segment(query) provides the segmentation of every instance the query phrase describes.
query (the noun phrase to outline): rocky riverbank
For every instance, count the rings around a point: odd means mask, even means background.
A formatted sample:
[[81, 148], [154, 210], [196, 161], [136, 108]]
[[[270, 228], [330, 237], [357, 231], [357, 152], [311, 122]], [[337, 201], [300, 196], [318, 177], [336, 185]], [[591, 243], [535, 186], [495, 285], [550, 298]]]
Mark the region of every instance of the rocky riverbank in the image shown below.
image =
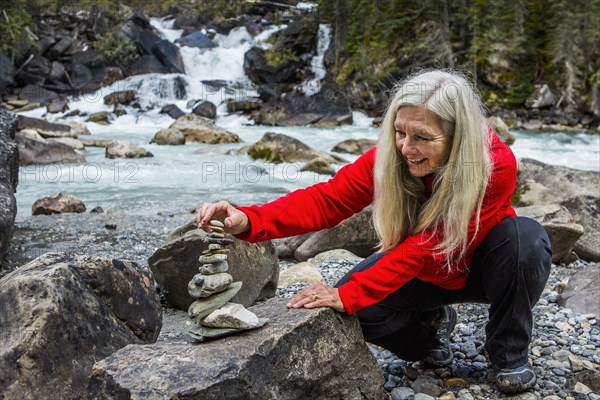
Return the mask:
[[[550, 278], [541, 299], [535, 308], [536, 323], [530, 357], [539, 378], [534, 390], [514, 397], [520, 399], [600, 399], [600, 329], [596, 316], [579, 314], [558, 304], [559, 294], [565, 286], [565, 282], [574, 272], [592, 268], [593, 264], [582, 261], [553, 266]], [[146, 270], [148, 257], [160, 246], [171, 230], [193, 219], [192, 213], [146, 216], [129, 216], [125, 214], [69, 214], [29, 217], [17, 220], [9, 260], [14, 268], [47, 252], [56, 251], [78, 254], [92, 254], [109, 258], [133, 260]], [[483, 328], [487, 319], [487, 307], [483, 305], [467, 304], [458, 306], [459, 321], [452, 337], [455, 359], [449, 367], [428, 370], [417, 363], [406, 363], [387, 351], [370, 345], [371, 351], [376, 358], [385, 380], [384, 388], [392, 399], [413, 399], [428, 400], [437, 397], [441, 399], [494, 399], [506, 397], [495, 389], [490, 379], [485, 358], [481, 351], [484, 338]], [[185, 337], [187, 313], [163, 307], [163, 326], [159, 342]], [[330, 258], [318, 265], [318, 270], [328, 284], [332, 284], [361, 260], [341, 260]], [[305, 286], [296, 284], [278, 288], [277, 296], [288, 298]], [[295, 263], [281, 262], [280, 267], [283, 271]]]
[[[474, 399], [487, 399], [514, 398], [522, 400], [600, 399], [600, 328], [596, 315], [582, 315], [558, 304], [559, 295], [572, 273], [594, 267], [587, 262], [579, 261], [568, 264], [553, 265], [550, 277], [540, 300], [534, 309], [535, 325], [529, 358], [539, 379], [531, 391], [513, 397], [505, 395], [495, 389], [482, 348], [485, 338], [484, 326], [487, 321], [488, 305], [470, 304], [457, 305], [458, 322], [451, 338], [455, 358], [450, 366], [430, 370], [419, 363], [404, 362], [388, 351], [373, 345], [369, 345], [387, 382], [383, 385], [393, 400]], [[330, 260], [322, 263], [318, 268], [327, 284], [332, 285], [361, 260]], [[278, 296], [290, 297], [307, 285], [298, 284], [278, 289]]]

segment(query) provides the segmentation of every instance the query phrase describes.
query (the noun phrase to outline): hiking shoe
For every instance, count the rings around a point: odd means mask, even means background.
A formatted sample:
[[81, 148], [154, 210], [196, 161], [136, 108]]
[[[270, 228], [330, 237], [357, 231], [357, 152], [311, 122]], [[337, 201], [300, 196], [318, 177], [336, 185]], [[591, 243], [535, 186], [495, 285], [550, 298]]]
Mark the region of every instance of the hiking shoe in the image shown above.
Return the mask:
[[428, 351], [428, 355], [423, 361], [427, 364], [438, 367], [450, 364], [453, 358], [453, 353], [450, 344], [450, 337], [457, 321], [457, 314], [454, 308], [450, 306], [446, 306], [442, 308], [442, 312], [440, 318], [436, 321], [437, 327], [437, 332], [434, 341], [434, 346]]
[[517, 368], [512, 369], [508, 368], [502, 369], [494, 367], [494, 380], [499, 390], [505, 393], [516, 393], [524, 391], [534, 386], [537, 377], [531, 367], [527, 363]]

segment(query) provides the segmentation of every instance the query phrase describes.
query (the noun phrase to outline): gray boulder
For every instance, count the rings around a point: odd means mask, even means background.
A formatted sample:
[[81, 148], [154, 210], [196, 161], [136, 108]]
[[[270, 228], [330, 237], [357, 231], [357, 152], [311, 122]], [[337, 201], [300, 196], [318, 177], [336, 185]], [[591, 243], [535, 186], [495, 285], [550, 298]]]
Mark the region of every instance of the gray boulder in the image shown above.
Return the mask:
[[249, 147], [247, 152], [250, 157], [254, 159], [263, 159], [267, 161], [276, 163], [287, 162], [307, 161], [319, 157], [328, 162], [333, 163], [345, 163], [346, 161], [339, 157], [314, 149], [298, 140], [286, 135], [273, 132], [266, 132], [260, 140]]
[[0, 355], [0, 397], [10, 399], [40, 398], [49, 399], [84, 398], [93, 364], [98, 360], [129, 344], [151, 343], [156, 341], [161, 327], [161, 306], [150, 274], [142, 271], [135, 263], [88, 256], [71, 256], [60, 253], [49, 253], [34, 260], [2, 278], [0, 282], [0, 323], [2, 327], [2, 351]]
[[584, 230], [584, 234], [575, 244], [574, 250], [580, 258], [589, 261], [600, 262], [600, 197], [588, 196], [573, 197], [561, 202], [561, 205], [567, 208], [573, 216], [573, 221], [583, 226]]
[[188, 114], [177, 119], [174, 123], [169, 126], [169, 129], [176, 129], [182, 132], [185, 138], [185, 143], [201, 143], [212, 144], [235, 143], [243, 142], [238, 135], [216, 125], [213, 120], [193, 114]]
[[333, 228], [316, 232], [291, 237], [284, 239], [280, 239], [276, 241], [277, 251], [280, 258], [293, 258], [299, 261], [304, 261], [316, 256], [318, 254], [329, 250], [340, 249], [345, 249], [361, 257], [366, 257], [374, 253], [379, 240], [372, 223], [372, 207], [370, 206], [360, 212], [345, 220]]
[[159, 59], [152, 55], [143, 55], [130, 67], [128, 71], [128, 75], [138, 75], [154, 73], [164, 74], [169, 72], [169, 69], [161, 63]]
[[326, 308], [310, 310], [287, 310], [285, 299], [273, 299], [249, 309], [260, 318], [270, 318], [266, 326], [220, 340], [215, 340], [194, 346], [179, 340], [144, 346], [134, 345], [123, 348], [94, 366], [88, 392], [89, 398], [182, 398], [211, 400], [224, 399], [274, 399], [281, 400], [304, 399], [384, 399], [383, 378], [375, 360], [365, 344], [357, 320]]
[[[208, 235], [204, 231], [197, 229], [195, 221], [191, 222], [177, 229], [168, 237], [163, 245], [148, 259], [148, 263], [158, 284], [165, 294], [167, 300], [172, 307], [187, 310], [194, 300], [188, 293], [188, 283], [198, 272], [201, 265], [198, 260], [202, 251], [208, 249], [208, 244], [203, 240]], [[247, 307], [252, 305], [255, 301], [267, 299], [275, 294], [279, 274], [278, 261], [274, 245], [268, 241], [257, 244], [251, 244], [243, 241], [235, 240], [233, 244], [227, 248], [232, 251], [228, 254], [229, 272], [235, 282], [240, 281], [244, 283], [241, 289], [231, 301], [242, 304]]]
[[559, 203], [573, 196], [587, 195], [595, 197], [599, 196], [598, 189], [600, 186], [600, 173], [592, 171], [582, 171], [560, 166], [549, 165], [533, 159], [521, 159], [519, 162], [519, 184], [524, 188], [521, 195], [521, 199], [518, 206], [537, 205], [547, 203]]
[[62, 133], [61, 137], [62, 136], [67, 136], [72, 129], [71, 125], [70, 125], [65, 121], [61, 121], [64, 123], [52, 123], [42, 119], [27, 117], [20, 115], [18, 117], [18, 123], [17, 130], [30, 129], [38, 131]]
[[162, 114], [166, 114], [175, 119], [179, 118], [185, 115], [185, 113], [178, 107], [174, 104], [170, 104], [162, 107], [160, 113]]
[[563, 206], [556, 204], [545, 204], [536, 206], [520, 207], [514, 209], [519, 216], [529, 217], [539, 222], [544, 228], [548, 234], [551, 244], [553, 254], [552, 259], [552, 263], [558, 263], [566, 257], [573, 249], [575, 244], [584, 233], [584, 228], [573, 221], [573, 217], [569, 211]]
[[105, 157], [110, 159], [119, 158], [136, 158], [153, 157], [153, 154], [149, 152], [141, 147], [137, 146], [125, 141], [118, 140], [112, 142], [106, 147], [105, 152]]
[[185, 145], [185, 138], [184, 134], [180, 131], [176, 129], [171, 128], [167, 128], [159, 131], [156, 133], [150, 143], [151, 144], [155, 143], [159, 145]]
[[212, 102], [207, 101], [203, 101], [198, 104], [194, 106], [192, 113], [199, 116], [212, 119], [214, 120], [217, 112], [216, 107]]
[[9, 242], [12, 236], [16, 214], [17, 213], [16, 200], [14, 194], [16, 190], [18, 182], [18, 147], [14, 140], [17, 122], [13, 114], [6, 110], [4, 106], [0, 104], [0, 265], [2, 264], [2, 260], [8, 249]]
[[600, 264], [596, 263], [591, 263], [586, 267], [578, 271], [570, 277], [566, 287], [559, 296], [558, 301], [560, 305], [571, 309], [582, 314], [594, 314], [598, 319], [600, 316], [600, 303], [598, 300], [598, 288], [600, 285]]
[[175, 45], [167, 40], [161, 40], [152, 46], [152, 52], [161, 62], [161, 63], [169, 68], [170, 72], [177, 73], [185, 74], [185, 69], [183, 61], [179, 52], [179, 48]]
[[300, 93], [293, 92], [287, 93], [274, 109], [266, 107], [256, 117], [259, 122], [271, 125], [290, 126], [300, 126], [309, 125], [317, 127], [332, 127], [349, 124], [352, 124], [352, 111], [349, 104], [349, 100], [341, 90], [335, 86], [330, 84], [326, 84], [321, 88], [320, 92], [312, 96], [306, 96]]
[[306, 171], [313, 172], [317, 174], [320, 174], [334, 176], [337, 172], [333, 165], [328, 161], [320, 157], [316, 157], [305, 164], [301, 167], [300, 171]]
[[85, 157], [83, 153], [66, 144], [45, 139], [38, 135], [37, 133], [30, 130], [18, 131], [15, 137], [19, 152], [19, 161], [20, 165], [44, 164], [67, 163], [81, 163], [85, 162]]
[[337, 144], [333, 147], [331, 151], [350, 154], [361, 155], [371, 148], [376, 145], [376, 140], [366, 139], [349, 139], [341, 142]]
[[539, 109], [548, 108], [554, 105], [554, 95], [546, 83], [540, 85], [536, 85], [534, 92], [526, 99], [525, 103], [526, 107], [530, 108]]

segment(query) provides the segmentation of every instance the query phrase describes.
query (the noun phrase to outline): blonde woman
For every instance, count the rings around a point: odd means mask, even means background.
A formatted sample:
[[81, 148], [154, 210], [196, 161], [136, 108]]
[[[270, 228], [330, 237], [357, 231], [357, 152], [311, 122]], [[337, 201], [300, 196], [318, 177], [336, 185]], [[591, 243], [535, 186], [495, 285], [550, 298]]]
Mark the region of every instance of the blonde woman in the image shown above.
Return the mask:
[[516, 161], [511, 151], [487, 125], [480, 99], [467, 79], [457, 72], [435, 70], [418, 73], [398, 85], [385, 113], [377, 146], [340, 171], [329, 181], [290, 193], [266, 205], [235, 208], [226, 201], [204, 204], [196, 217], [199, 227], [206, 230], [211, 219], [224, 221], [226, 232], [253, 242], [289, 236], [330, 228], [374, 202], [373, 222], [380, 240], [380, 250], [360, 263], [333, 288], [323, 285], [312, 285], [298, 293], [287, 305], [291, 308], [329, 307], [358, 317], [366, 340], [388, 349], [405, 360], [422, 360], [434, 366], [449, 365], [453, 357], [449, 338], [458, 317], [451, 304], [467, 302], [490, 303], [485, 348], [498, 389], [508, 393], [523, 391], [534, 385], [536, 377], [527, 360], [532, 328], [532, 308], [539, 298], [549, 274], [551, 259], [550, 242], [543, 228], [533, 220], [516, 216], [511, 204], [516, 182]]

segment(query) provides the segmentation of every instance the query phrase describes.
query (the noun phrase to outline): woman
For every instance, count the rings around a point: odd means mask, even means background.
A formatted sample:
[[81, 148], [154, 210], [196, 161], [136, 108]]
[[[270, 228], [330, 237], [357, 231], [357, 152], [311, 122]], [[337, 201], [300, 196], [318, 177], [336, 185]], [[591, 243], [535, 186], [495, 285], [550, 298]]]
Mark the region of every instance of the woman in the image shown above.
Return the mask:
[[422, 360], [435, 366], [448, 365], [453, 358], [449, 338], [458, 316], [450, 304], [466, 302], [490, 303], [485, 350], [493, 369], [495, 381], [500, 390], [509, 393], [522, 391], [533, 386], [536, 379], [527, 359], [532, 327], [532, 308], [539, 298], [549, 274], [551, 253], [548, 237], [542, 227], [533, 220], [516, 216], [510, 201], [516, 185], [516, 161], [511, 151], [487, 125], [480, 99], [468, 81], [460, 73], [435, 70], [416, 74], [398, 86], [384, 116], [377, 145], [353, 163], [342, 168], [330, 181], [295, 191], [265, 205], [235, 208], [225, 201], [203, 205], [197, 216], [198, 227], [207, 231], [210, 219], [224, 220], [225, 231], [252, 242], [284, 237], [330, 228], [374, 202], [373, 222], [380, 241], [380, 251], [362, 261], [333, 288], [323, 285], [312, 285], [298, 293], [287, 305], [291, 308], [329, 307], [358, 317], [366, 340], [388, 349], [405, 360]]

